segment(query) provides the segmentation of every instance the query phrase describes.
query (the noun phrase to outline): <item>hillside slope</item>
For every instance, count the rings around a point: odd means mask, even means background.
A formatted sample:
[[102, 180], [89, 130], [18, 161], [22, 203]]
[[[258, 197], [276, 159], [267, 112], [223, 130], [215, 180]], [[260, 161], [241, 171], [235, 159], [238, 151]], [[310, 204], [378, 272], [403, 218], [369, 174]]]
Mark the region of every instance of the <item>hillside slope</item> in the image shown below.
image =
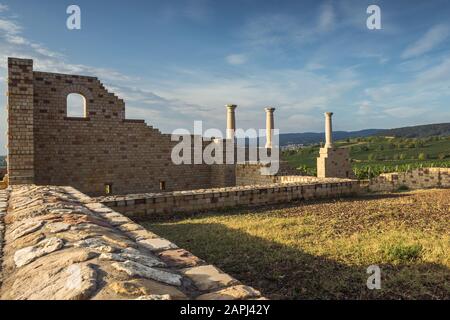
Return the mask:
[[439, 124], [434, 124], [414, 126], [399, 128], [394, 129], [382, 130], [375, 135], [382, 136], [388, 136], [410, 138], [420, 138], [432, 136], [450, 136], [450, 123], [441, 123]]
[[[333, 132], [334, 140], [342, 140], [350, 138], [362, 138], [372, 136], [381, 136], [411, 138], [424, 138], [434, 136], [450, 136], [450, 123], [441, 123], [437, 124], [430, 124], [388, 129], [370, 129], [355, 131], [337, 131]], [[280, 134], [280, 146], [285, 146], [291, 144], [302, 144], [306, 145], [311, 144], [316, 144], [324, 141], [324, 133], [304, 132], [306, 133], [292, 133]]]

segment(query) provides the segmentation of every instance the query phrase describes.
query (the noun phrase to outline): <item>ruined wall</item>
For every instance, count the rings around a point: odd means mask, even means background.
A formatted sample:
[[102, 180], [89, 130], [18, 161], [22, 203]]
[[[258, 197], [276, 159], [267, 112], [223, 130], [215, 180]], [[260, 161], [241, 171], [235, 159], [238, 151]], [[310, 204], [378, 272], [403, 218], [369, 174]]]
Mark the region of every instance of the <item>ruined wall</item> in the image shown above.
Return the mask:
[[267, 166], [260, 163], [247, 163], [243, 164], [236, 164], [236, 186], [251, 185], [260, 185], [276, 183], [277, 181], [277, 177], [273, 175], [262, 175], [260, 170]]
[[246, 206], [265, 205], [290, 202], [290, 201], [338, 197], [358, 194], [360, 190], [358, 181], [343, 181], [339, 182], [302, 184], [297, 183], [285, 184], [281, 183], [256, 186], [246, 186], [200, 190], [181, 191], [151, 194], [152, 193], [121, 196], [103, 197], [96, 198], [99, 202], [134, 219], [143, 220], [152, 219], [169, 218], [178, 213], [194, 213], [201, 210], [215, 210], [240, 206]]
[[[33, 61], [10, 58], [8, 62], [9, 66], [8, 97], [8, 171], [11, 184], [29, 183], [73, 186], [91, 195], [105, 195], [105, 185], [112, 185], [112, 194], [121, 194], [141, 192], [158, 192], [162, 183], [166, 191], [207, 188], [216, 184], [209, 165], [174, 165], [171, 160], [171, 149], [178, 142], [171, 142], [169, 134], [162, 134], [156, 129], [146, 125], [143, 120], [133, 120], [125, 119], [125, 102], [108, 91], [97, 78], [91, 77], [41, 72], [33, 72]], [[86, 98], [86, 117], [67, 117], [67, 96], [71, 93], [78, 93]]]
[[395, 191], [404, 186], [410, 189], [439, 188], [450, 188], [450, 168], [423, 168], [405, 172], [395, 173], [385, 173], [369, 181], [368, 190], [375, 192], [390, 192]]
[[285, 161], [278, 161], [279, 169], [275, 175], [261, 175], [261, 169], [270, 166], [260, 163], [250, 162], [243, 164], [236, 164], [236, 186], [251, 185], [260, 185], [278, 183], [312, 183], [335, 182], [343, 180], [339, 178], [321, 178], [310, 176], [302, 176], [300, 172], [292, 167]]

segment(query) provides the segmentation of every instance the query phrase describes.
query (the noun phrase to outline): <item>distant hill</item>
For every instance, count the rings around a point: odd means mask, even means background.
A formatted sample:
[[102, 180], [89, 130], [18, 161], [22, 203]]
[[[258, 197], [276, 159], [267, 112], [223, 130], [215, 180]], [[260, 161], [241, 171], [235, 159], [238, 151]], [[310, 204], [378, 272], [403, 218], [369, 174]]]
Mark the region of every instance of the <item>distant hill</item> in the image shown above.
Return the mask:
[[[372, 136], [389, 136], [401, 138], [424, 138], [432, 136], [450, 136], [450, 123], [442, 123], [438, 124], [431, 124], [389, 129], [371, 129], [356, 131], [333, 131], [333, 140], [344, 140], [350, 138], [355, 138], [359, 137], [362, 138]], [[307, 145], [320, 143], [325, 140], [323, 132], [319, 133], [308, 132], [304, 133], [294, 133], [280, 134], [280, 145], [285, 146], [291, 144], [303, 144]]]
[[423, 138], [431, 136], [450, 136], [450, 123], [442, 123], [438, 124], [434, 124], [413, 126], [393, 129], [381, 130], [374, 135], [383, 136], [389, 136], [407, 138]]
[[[291, 144], [304, 144], [306, 145], [319, 143], [325, 141], [324, 133], [319, 133], [308, 132], [304, 133], [294, 133], [280, 134], [280, 146], [285, 146]], [[341, 140], [349, 138], [363, 137], [372, 136], [384, 130], [378, 129], [365, 129], [367, 130], [353, 131], [333, 131], [333, 138], [336, 140]]]

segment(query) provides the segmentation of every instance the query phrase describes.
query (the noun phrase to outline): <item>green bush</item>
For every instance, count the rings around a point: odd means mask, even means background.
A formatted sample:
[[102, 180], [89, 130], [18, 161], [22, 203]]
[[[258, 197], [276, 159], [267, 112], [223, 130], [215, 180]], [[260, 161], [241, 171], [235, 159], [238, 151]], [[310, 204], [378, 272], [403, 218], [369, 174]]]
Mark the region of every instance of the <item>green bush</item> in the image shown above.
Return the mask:
[[422, 161], [427, 159], [428, 157], [429, 156], [425, 153], [420, 153], [418, 157], [418, 160], [422, 160]]
[[385, 248], [384, 252], [386, 256], [390, 261], [398, 263], [409, 262], [419, 259], [421, 256], [423, 248], [421, 244], [416, 244], [408, 245], [399, 243], [399, 244], [390, 245]]

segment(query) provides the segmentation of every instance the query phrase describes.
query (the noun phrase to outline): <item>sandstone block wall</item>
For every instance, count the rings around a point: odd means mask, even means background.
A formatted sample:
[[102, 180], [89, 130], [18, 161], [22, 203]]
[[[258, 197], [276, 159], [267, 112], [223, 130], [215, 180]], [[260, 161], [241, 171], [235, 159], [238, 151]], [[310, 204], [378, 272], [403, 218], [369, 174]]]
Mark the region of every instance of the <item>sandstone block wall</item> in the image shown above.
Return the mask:
[[276, 175], [261, 175], [261, 169], [268, 166], [261, 163], [254, 163], [236, 164], [236, 186], [255, 185], [264, 185], [278, 183], [298, 183], [302, 184], [339, 182], [350, 181], [349, 179], [335, 178], [320, 178], [312, 176], [301, 176], [298, 171], [289, 166], [288, 162], [283, 161], [279, 162], [280, 169]]
[[423, 168], [405, 172], [395, 173], [388, 173], [380, 175], [380, 176], [370, 180], [368, 184], [368, 190], [375, 192], [390, 192], [398, 190], [402, 186], [408, 187], [410, 189], [437, 188], [450, 188], [450, 168]]
[[349, 150], [344, 148], [329, 148], [325, 147], [320, 149], [320, 155], [317, 159], [317, 176], [320, 178], [336, 177], [337, 178], [354, 178], [354, 173], [353, 173], [350, 161]]
[[[133, 120], [125, 119], [125, 102], [107, 90], [97, 78], [91, 77], [33, 71], [33, 61], [11, 58], [7, 61], [9, 65], [8, 94], [8, 170], [10, 184], [30, 183], [73, 186], [91, 195], [105, 195], [106, 185], [111, 185], [112, 194], [120, 194], [142, 192], [159, 192], [163, 184], [166, 191], [206, 188], [213, 186], [226, 186], [233, 181], [229, 170], [223, 175], [224, 169], [212, 171], [210, 166], [205, 164], [195, 165], [174, 165], [171, 160], [172, 147], [178, 142], [172, 142], [170, 134], [162, 134], [156, 129], [146, 125], [143, 120]], [[86, 98], [86, 117], [67, 117], [67, 96], [71, 93], [78, 93]], [[218, 171], [219, 177], [214, 179]]]
[[32, 60], [24, 59], [16, 59], [8, 58], [8, 77], [7, 108], [8, 114], [7, 118], [8, 126], [8, 140], [7, 144], [8, 152], [8, 173], [10, 183], [15, 184], [29, 183], [34, 181], [35, 174], [34, 157], [34, 103], [33, 105], [34, 93], [33, 64]]
[[354, 195], [360, 192], [358, 181], [349, 180], [338, 182], [304, 184], [295, 183], [287, 184], [283, 183], [255, 186], [246, 186], [200, 190], [181, 191], [162, 193], [152, 193], [121, 196], [99, 197], [97, 201], [134, 219], [142, 220], [166, 218], [178, 213], [192, 213], [205, 210], [215, 210], [240, 206], [271, 205], [269, 204], [286, 203], [291, 201], [326, 198]]
[[6, 191], [0, 191], [0, 230], [3, 231], [3, 217], [6, 224], [5, 243], [0, 232], [0, 244], [5, 244], [1, 274], [3, 281], [0, 288], [0, 299], [26, 300], [30, 299], [47, 300], [115, 299], [163, 300], [176, 299], [257, 299], [261, 297], [258, 291], [241, 283], [236, 279], [172, 243], [145, 229], [122, 215], [99, 203], [95, 203], [91, 198], [70, 187], [22, 185], [13, 187], [8, 200], [8, 209], [5, 217], [6, 201]]
[[[281, 182], [281, 178], [289, 176], [292, 177], [301, 177], [299, 171], [292, 167], [285, 161], [279, 161], [278, 163], [279, 171], [274, 175], [262, 175], [261, 173], [263, 168], [267, 168], [270, 166], [268, 164], [264, 164], [260, 162], [249, 162], [237, 164], [236, 167], [235, 177], [237, 186], [248, 185], [254, 185], [269, 184]], [[297, 182], [301, 180], [291, 181], [292, 182]]]

